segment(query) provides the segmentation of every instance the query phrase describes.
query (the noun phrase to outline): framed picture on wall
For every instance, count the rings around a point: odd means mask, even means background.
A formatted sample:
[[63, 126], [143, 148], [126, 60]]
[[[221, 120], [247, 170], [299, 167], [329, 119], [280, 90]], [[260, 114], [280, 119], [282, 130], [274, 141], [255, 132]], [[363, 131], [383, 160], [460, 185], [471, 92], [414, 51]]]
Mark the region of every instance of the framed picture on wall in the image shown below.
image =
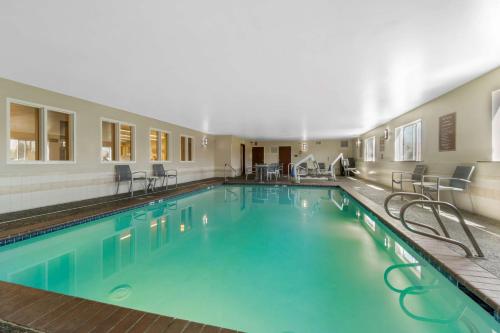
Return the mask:
[[456, 149], [456, 113], [451, 113], [446, 115], [439, 117], [439, 152], [453, 151], [457, 150]]

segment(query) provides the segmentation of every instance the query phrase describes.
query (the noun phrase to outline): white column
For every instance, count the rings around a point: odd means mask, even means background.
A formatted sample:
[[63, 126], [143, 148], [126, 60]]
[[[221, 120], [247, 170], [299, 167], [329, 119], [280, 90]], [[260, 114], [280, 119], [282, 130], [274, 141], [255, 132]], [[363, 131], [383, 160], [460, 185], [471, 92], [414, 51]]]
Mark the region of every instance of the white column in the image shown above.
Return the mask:
[[500, 161], [500, 90], [492, 91], [492, 161]]

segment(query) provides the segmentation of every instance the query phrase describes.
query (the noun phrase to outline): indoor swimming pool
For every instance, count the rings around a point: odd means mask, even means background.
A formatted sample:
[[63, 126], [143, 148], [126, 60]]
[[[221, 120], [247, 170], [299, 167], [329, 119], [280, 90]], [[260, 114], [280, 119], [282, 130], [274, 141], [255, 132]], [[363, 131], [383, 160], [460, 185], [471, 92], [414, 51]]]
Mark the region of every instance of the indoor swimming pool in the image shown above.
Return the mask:
[[0, 280], [154, 313], [250, 332], [500, 332], [500, 326], [494, 318], [397, 237], [371, 213], [341, 189], [333, 187], [322, 187], [223, 185], [147, 205], [80, 225], [0, 247]]

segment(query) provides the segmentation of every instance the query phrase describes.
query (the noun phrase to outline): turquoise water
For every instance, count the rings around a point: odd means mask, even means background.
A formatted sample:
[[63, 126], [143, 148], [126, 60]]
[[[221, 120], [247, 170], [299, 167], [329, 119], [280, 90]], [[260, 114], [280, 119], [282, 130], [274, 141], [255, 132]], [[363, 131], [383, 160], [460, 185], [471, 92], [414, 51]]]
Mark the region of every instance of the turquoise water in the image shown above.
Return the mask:
[[391, 233], [369, 213], [342, 191], [337, 189], [260, 186], [220, 186], [181, 198], [152, 205], [0, 248], [0, 279], [33, 287], [170, 316], [251, 332], [499, 332], [499, 324], [488, 314]]

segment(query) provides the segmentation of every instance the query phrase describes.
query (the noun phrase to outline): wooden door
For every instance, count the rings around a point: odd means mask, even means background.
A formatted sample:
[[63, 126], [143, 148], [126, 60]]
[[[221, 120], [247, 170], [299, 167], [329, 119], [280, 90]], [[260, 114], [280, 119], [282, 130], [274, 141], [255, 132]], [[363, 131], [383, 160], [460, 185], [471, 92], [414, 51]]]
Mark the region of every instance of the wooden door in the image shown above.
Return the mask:
[[283, 172], [284, 174], [288, 174], [288, 164], [291, 163], [291, 146], [280, 146], [279, 149], [279, 163], [283, 165]]
[[258, 164], [263, 164], [264, 162], [264, 147], [252, 147], [252, 163], [253, 165]]
[[240, 144], [240, 166], [241, 164], [242, 175], [245, 175], [246, 171], [245, 151], [245, 146], [244, 144]]

